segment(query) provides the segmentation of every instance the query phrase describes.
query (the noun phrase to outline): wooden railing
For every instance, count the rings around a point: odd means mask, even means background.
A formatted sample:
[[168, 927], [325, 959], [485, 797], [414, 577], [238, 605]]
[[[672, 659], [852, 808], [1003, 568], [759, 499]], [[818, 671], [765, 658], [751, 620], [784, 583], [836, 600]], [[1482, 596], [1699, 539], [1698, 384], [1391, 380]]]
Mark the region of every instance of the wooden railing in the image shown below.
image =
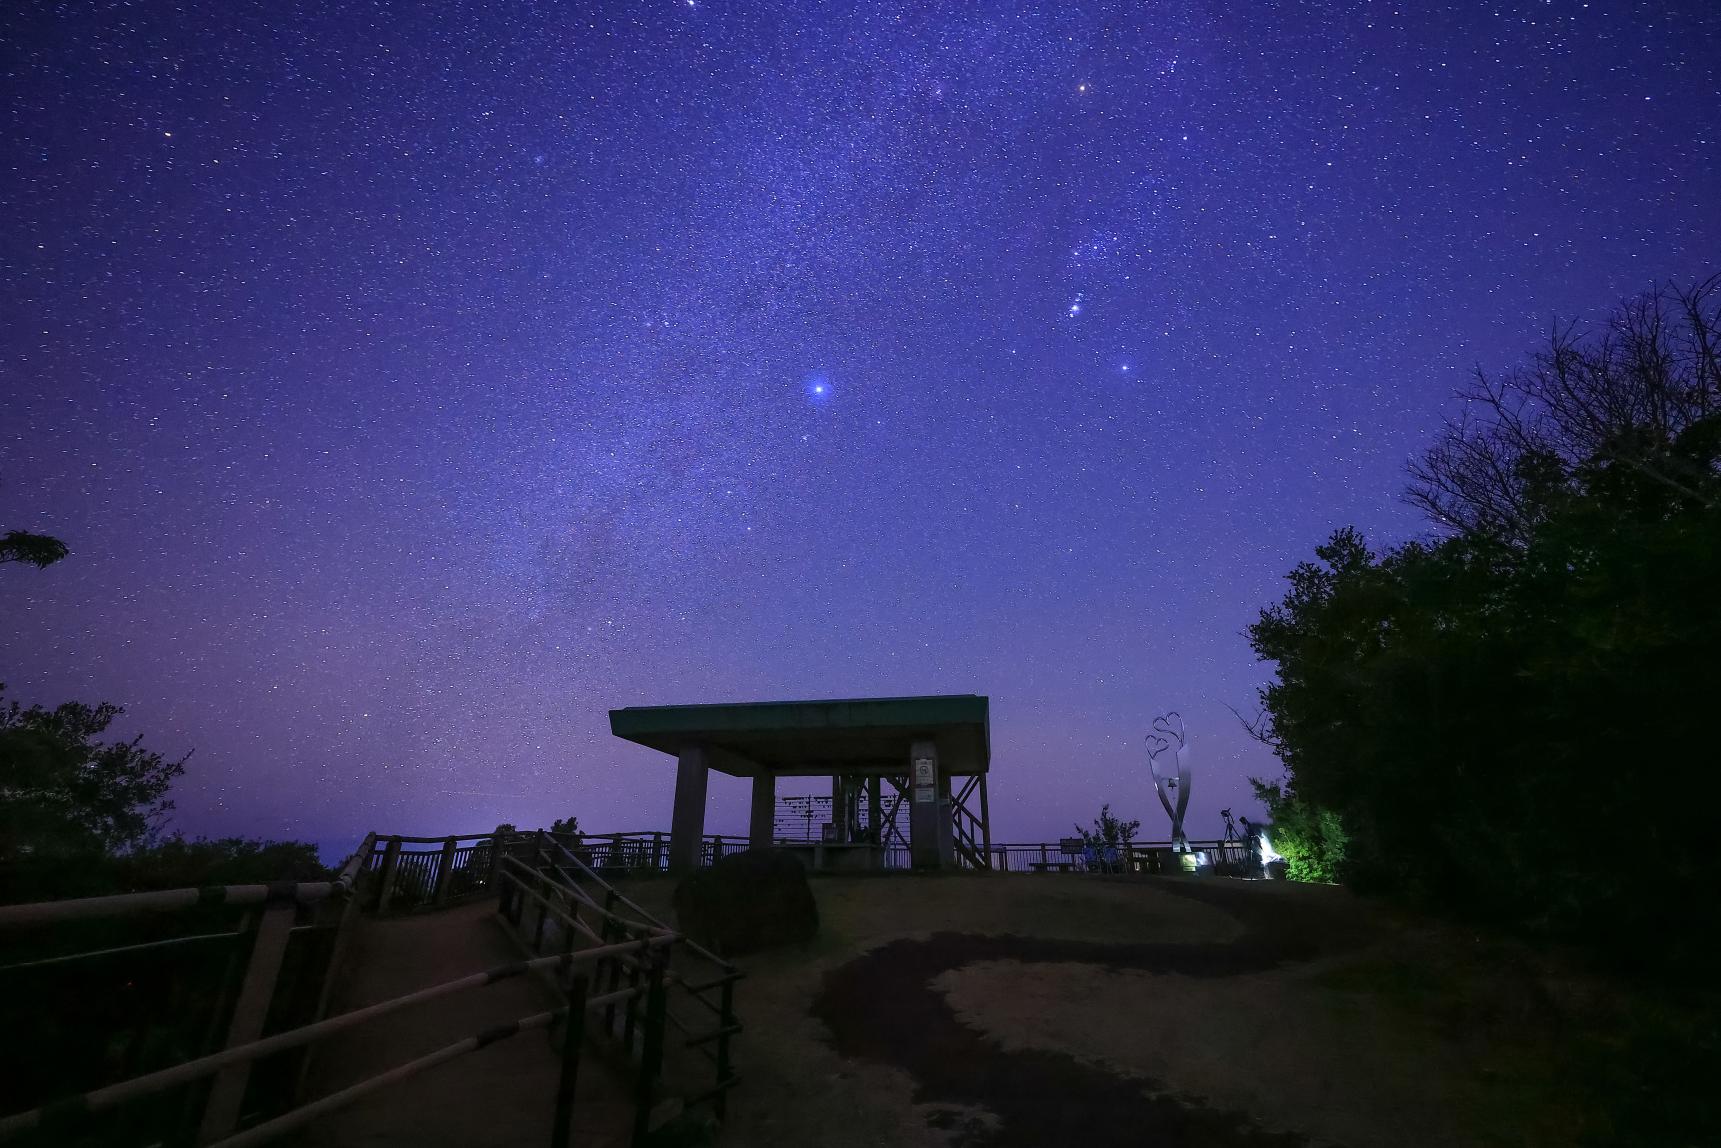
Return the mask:
[[[192, 1060], [213, 1062], [209, 1074], [176, 1075], [136, 1096], [162, 1101], [132, 1112], [125, 1129], [133, 1138], [184, 1138], [192, 1127], [204, 1143], [233, 1131], [251, 1080], [251, 1058], [234, 1058], [228, 1054], [257, 1040], [269, 1015], [321, 1019], [362, 871], [369, 838], [333, 881], [206, 887], [0, 907], [0, 934], [10, 951], [44, 928], [56, 938], [124, 918], [143, 918], [152, 932], [179, 919], [198, 927], [229, 906], [244, 911], [239, 927], [42, 957], [0, 968], [0, 990], [12, 995], [44, 991], [77, 994], [79, 1004], [109, 1005], [102, 1032], [89, 1034], [128, 1051], [118, 1067], [132, 1077], [161, 1058], [151, 1048], [221, 1050]], [[71, 1128], [99, 1124], [104, 1107], [86, 1102], [124, 1086], [109, 1084], [23, 1115], [0, 1120], [0, 1138], [37, 1125], [42, 1112], [67, 1119]], [[147, 996], [161, 996], [166, 1010], [131, 1013], [127, 1008], [83, 1000], [93, 982], [112, 991], [145, 981]], [[298, 1066], [276, 1062], [270, 1105], [291, 1096]], [[161, 1091], [190, 1083], [199, 1087], [163, 1097]], [[91, 1066], [64, 1066], [89, 1079]], [[190, 959], [212, 949], [216, 962]], [[140, 1080], [162, 1075], [145, 1071]]]
[[[553, 969], [568, 980], [569, 1006], [506, 1021], [420, 1058], [405, 1063], [233, 1135], [210, 1140], [206, 1129], [202, 1142], [225, 1148], [262, 1144], [293, 1131], [372, 1092], [500, 1040], [565, 1019], [564, 1060], [556, 1101], [557, 1122], [552, 1145], [566, 1146], [586, 1014], [629, 1003], [642, 995], [662, 997], [662, 979], [593, 997], [587, 991], [589, 976], [582, 967], [629, 954], [636, 959], [672, 942], [673, 936], [662, 936], [494, 967], [265, 1038], [249, 1041], [208, 1056], [0, 1119], [0, 1141], [40, 1128], [59, 1135], [75, 1135], [82, 1123], [128, 1102], [208, 1076], [243, 1070], [259, 1058], [297, 1048], [402, 1009], [418, 1006], [462, 990], [483, 987], [528, 971]], [[660, 968], [662, 961], [650, 961], [647, 966]]]
[[[687, 940], [615, 887], [609, 875], [662, 870], [666, 835], [656, 832], [567, 836], [538, 831], [497, 838], [493, 833], [441, 837], [369, 836], [333, 881], [192, 889], [0, 907], [0, 930], [63, 930], [107, 919], [191, 912], [200, 924], [214, 906], [234, 907], [246, 915], [237, 931], [191, 931], [78, 953], [55, 953], [0, 966], [0, 974], [25, 976], [92, 963], [163, 959], [212, 948], [226, 964], [217, 1005], [198, 1021], [211, 1035], [180, 1064], [131, 1060], [126, 1078], [0, 1120], [0, 1141], [38, 1128], [49, 1143], [71, 1141], [58, 1130], [101, 1129], [104, 1116], [126, 1118], [125, 1134], [139, 1140], [187, 1139], [187, 1120], [201, 1143], [259, 1144], [375, 1090], [520, 1031], [566, 1021], [563, 1074], [577, 1074], [578, 1044], [587, 1036], [616, 1053], [634, 1073], [636, 1138], [645, 1136], [656, 1094], [672, 1079], [688, 1105], [707, 1103], [720, 1118], [737, 1081], [735, 987], [742, 975], [734, 966]], [[341, 1016], [325, 1017], [332, 985], [359, 910], [388, 914], [443, 906], [490, 893], [529, 957], [522, 963], [485, 971]], [[318, 1039], [394, 1009], [411, 1007], [523, 972], [546, 978], [566, 998], [567, 1007], [519, 1018], [308, 1104], [300, 1104], [307, 1060]], [[969, 840], [996, 872], [1177, 872], [1185, 863], [1163, 842], [1136, 842], [1099, 859], [1065, 855], [1057, 843], [991, 844]], [[294, 1051], [298, 1063], [270, 1060], [272, 1079], [298, 1082], [265, 1103], [244, 1104], [255, 1064]], [[284, 983], [315, 1000], [291, 1010], [301, 1021], [264, 1038], [265, 1019], [279, 1025]], [[1247, 858], [1243, 842], [1192, 842], [1213, 860], [1236, 863]], [[704, 859], [747, 847], [745, 838], [707, 835]], [[557, 1100], [557, 1136], [565, 1139], [572, 1084]], [[131, 1120], [132, 1108], [161, 1100], [142, 1123]], [[263, 1121], [239, 1133], [240, 1114]]]
[[[505, 887], [499, 908], [535, 951], [580, 943], [613, 944], [625, 937], [672, 933], [668, 926], [606, 881], [591, 859], [603, 855], [610, 842], [600, 842], [594, 850], [587, 838], [541, 832], [509, 851], [504, 872], [518, 879], [517, 892]], [[668, 990], [662, 1021], [677, 1039], [669, 1068], [682, 1079], [684, 1105], [708, 1104], [720, 1120], [726, 1113], [727, 1092], [740, 1080], [733, 1061], [733, 1040], [743, 1031], [735, 1012], [734, 989], [743, 974], [734, 966], [679, 935], [666, 953]], [[644, 1057], [648, 1049], [635, 1043], [640, 1017], [625, 1014], [605, 1017], [605, 1031], [630, 1056]], [[636, 983], [643, 971], [637, 958], [622, 955], [598, 972], [598, 984]]]
[[[189, 1141], [190, 1130], [140, 1127], [130, 1118], [140, 1105], [177, 1094], [202, 1098], [201, 1117], [194, 1120], [196, 1143], [231, 1148], [268, 1143], [384, 1087], [522, 1032], [564, 1023], [551, 1148], [567, 1148], [582, 1047], [588, 1038], [588, 1017], [600, 1018], [593, 1034], [628, 1048], [635, 1092], [634, 1145], [644, 1143], [664, 1062], [671, 951], [682, 938], [648, 916], [593, 904], [573, 905], [562, 891], [559, 919], [575, 927], [547, 931], [548, 914], [541, 911], [535, 929], [537, 954], [332, 1017], [321, 1016], [328, 1000], [328, 977], [323, 978], [315, 1019], [263, 1038], [262, 1025], [276, 996], [282, 956], [300, 906], [334, 901], [345, 925], [361, 902], [390, 909], [389, 876], [400, 894], [403, 873], [422, 879], [429, 904], [446, 904], [481, 889], [495, 889], [518, 931], [526, 901], [550, 904], [536, 859], [550, 846], [544, 834], [520, 834], [497, 841], [493, 835], [432, 839], [394, 837], [378, 839], [373, 833], [332, 882], [192, 889], [0, 908], [0, 928], [60, 923], [215, 905], [262, 906], [262, 917], [228, 1019], [224, 1048], [0, 1118], [0, 1143], [34, 1134], [37, 1143]], [[250, 1114], [261, 1121], [238, 1132], [241, 1103], [254, 1064], [297, 1052], [302, 1086], [304, 1060], [321, 1039], [402, 1009], [423, 1007], [444, 997], [528, 973], [548, 979], [566, 1000], [565, 1006], [503, 1021], [462, 1040], [317, 1099]], [[331, 968], [339, 960], [348, 931], [341, 928], [328, 953]], [[374, 891], [361, 888], [368, 874], [380, 878]], [[196, 938], [173, 938], [161, 944], [182, 944]], [[596, 931], [582, 919], [602, 922]]]
[[[499, 854], [494, 847], [494, 833], [439, 837], [379, 836], [365, 869], [375, 877], [364, 908], [381, 915], [443, 907], [495, 893], [494, 874]], [[607, 878], [667, 873], [670, 835], [658, 830], [577, 835], [584, 856], [591, 868]], [[707, 835], [702, 837], [701, 864], [707, 866], [724, 855], [750, 848], [746, 835]]]
[[[376, 881], [364, 902], [378, 915], [426, 910], [493, 893], [498, 896], [498, 909], [528, 953], [535, 956], [633, 937], [673, 933], [669, 926], [614, 887], [613, 877], [659, 874], [667, 869], [667, 834], [652, 831], [563, 836], [540, 830], [513, 834], [498, 842], [493, 834], [435, 837], [380, 836], [367, 868]], [[682, 1099], [686, 1105], [708, 1104], [720, 1120], [725, 1115], [727, 1094], [739, 1079], [733, 1060], [734, 1038], [741, 1032], [733, 997], [740, 970], [679, 935], [669, 950], [668, 993], [664, 1022], [677, 1038], [669, 1048], [670, 1069], [691, 1079]], [[639, 1035], [647, 1029], [641, 1016], [624, 1012], [607, 1015], [593, 1035], [615, 1044], [614, 1052], [637, 1070], [646, 1051]], [[602, 963], [593, 973], [596, 985], [632, 984], [644, 971], [635, 961], [619, 959]], [[745, 837], [707, 835], [702, 843], [704, 863], [749, 846]]]

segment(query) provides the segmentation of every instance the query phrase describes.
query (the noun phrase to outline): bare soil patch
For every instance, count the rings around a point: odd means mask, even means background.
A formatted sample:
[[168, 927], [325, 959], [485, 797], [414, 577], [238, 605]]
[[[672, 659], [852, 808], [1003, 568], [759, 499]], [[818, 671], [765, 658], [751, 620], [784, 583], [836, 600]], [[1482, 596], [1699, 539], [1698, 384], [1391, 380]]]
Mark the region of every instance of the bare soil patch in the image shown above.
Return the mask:
[[[819, 879], [814, 884], [824, 931], [814, 943], [746, 958], [738, 1008], [747, 1027], [739, 1051], [745, 1082], [735, 1095], [723, 1142], [740, 1145], [954, 1145], [963, 1148], [1033, 1148], [1109, 1142], [1210, 1146], [1525, 1144], [1578, 1142], [1571, 1088], [1558, 1081], [1557, 1030], [1536, 977], [1462, 951], [1464, 940], [1388, 917], [1335, 888], [1177, 878], [962, 875]], [[670, 882], [644, 882], [628, 892], [667, 914]]]

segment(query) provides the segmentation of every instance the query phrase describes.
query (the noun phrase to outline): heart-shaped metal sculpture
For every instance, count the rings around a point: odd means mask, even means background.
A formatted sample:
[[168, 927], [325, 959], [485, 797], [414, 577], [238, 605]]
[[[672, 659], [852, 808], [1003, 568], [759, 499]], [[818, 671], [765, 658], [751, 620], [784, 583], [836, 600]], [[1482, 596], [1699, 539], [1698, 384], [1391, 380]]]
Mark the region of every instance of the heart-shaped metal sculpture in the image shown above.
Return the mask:
[[[1190, 851], [1183, 824], [1190, 794], [1189, 739], [1180, 715], [1175, 711], [1155, 718], [1151, 727], [1154, 732], [1146, 735], [1150, 767], [1158, 796], [1171, 822], [1173, 851], [1182, 853]], [[1175, 743], [1175, 753], [1170, 752]]]

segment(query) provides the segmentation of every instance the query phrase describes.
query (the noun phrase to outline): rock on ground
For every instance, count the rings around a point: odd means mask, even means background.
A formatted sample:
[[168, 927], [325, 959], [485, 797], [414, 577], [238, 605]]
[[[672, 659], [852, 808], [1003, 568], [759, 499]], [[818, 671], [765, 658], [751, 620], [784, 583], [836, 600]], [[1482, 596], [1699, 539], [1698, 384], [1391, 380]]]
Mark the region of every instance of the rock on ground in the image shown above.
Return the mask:
[[788, 852], [763, 848], [724, 856], [711, 868], [688, 875], [677, 887], [673, 896], [678, 926], [694, 941], [728, 957], [811, 940], [819, 931], [818, 909], [801, 862]]

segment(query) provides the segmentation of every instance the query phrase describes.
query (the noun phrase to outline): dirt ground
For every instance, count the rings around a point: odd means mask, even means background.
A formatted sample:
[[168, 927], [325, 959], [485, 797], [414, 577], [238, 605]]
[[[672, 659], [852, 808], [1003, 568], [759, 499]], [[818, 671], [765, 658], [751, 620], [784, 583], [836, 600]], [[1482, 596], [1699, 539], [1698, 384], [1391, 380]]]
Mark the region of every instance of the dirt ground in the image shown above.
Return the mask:
[[[1116, 1142], [1177, 1146], [1572, 1144], [1580, 1138], [1581, 1109], [1560, 1077], [1557, 989], [1525, 964], [1467, 938], [1390, 918], [1331, 888], [1193, 878], [1096, 877], [1073, 875], [817, 878], [822, 934], [804, 947], [748, 957], [737, 1005], [746, 1029], [738, 1050], [744, 1081], [734, 1094], [724, 1145], [910, 1145], [1021, 1148]], [[644, 882], [628, 891], [670, 918], [668, 882]]]

